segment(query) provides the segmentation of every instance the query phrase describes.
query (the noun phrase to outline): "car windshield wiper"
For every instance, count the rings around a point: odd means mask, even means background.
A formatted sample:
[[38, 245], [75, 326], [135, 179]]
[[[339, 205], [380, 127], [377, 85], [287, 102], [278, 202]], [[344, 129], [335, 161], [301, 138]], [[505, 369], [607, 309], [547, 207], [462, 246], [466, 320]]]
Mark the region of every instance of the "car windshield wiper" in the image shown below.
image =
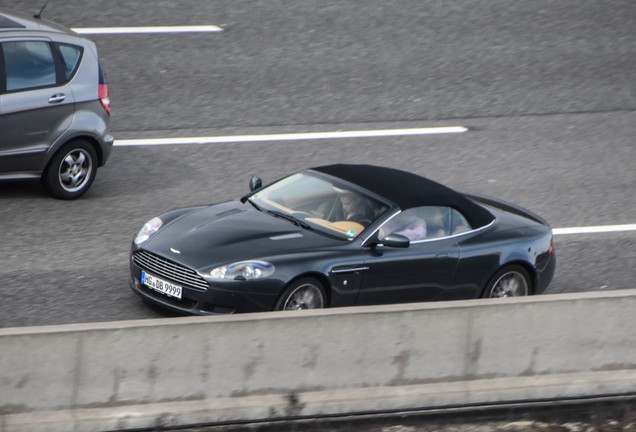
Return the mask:
[[311, 229], [311, 226], [305, 222], [289, 214], [288, 214], [273, 210], [266, 210], [266, 212], [276, 217], [278, 217], [289, 221], [293, 223], [302, 228], [309, 230]]

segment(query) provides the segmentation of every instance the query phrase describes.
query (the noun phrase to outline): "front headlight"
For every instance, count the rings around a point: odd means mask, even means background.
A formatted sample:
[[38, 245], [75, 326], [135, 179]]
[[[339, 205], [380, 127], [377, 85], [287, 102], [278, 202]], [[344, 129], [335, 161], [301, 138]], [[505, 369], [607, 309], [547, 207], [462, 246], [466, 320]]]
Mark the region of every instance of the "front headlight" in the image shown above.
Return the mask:
[[210, 273], [213, 279], [248, 280], [259, 279], [267, 277], [274, 273], [275, 269], [273, 264], [263, 261], [258, 261], [246, 261], [238, 262], [215, 268]]
[[149, 221], [143, 226], [134, 239], [134, 244], [138, 245], [146, 241], [155, 233], [162, 227], [162, 221], [159, 217], [155, 217]]

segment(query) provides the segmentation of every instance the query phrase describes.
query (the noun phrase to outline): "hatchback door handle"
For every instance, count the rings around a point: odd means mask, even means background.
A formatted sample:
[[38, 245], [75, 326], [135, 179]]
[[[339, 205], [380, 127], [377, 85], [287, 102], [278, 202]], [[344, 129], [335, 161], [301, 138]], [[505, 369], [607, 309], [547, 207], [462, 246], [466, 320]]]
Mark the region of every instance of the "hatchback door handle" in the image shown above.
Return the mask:
[[56, 94], [50, 97], [48, 100], [49, 103], [59, 103], [65, 100], [65, 94], [61, 93], [57, 94]]

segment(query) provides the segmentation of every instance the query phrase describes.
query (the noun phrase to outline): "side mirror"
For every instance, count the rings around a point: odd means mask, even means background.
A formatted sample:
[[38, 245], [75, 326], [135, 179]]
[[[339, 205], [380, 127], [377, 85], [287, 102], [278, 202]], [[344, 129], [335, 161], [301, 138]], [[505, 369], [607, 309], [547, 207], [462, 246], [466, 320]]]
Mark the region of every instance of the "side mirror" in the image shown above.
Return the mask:
[[262, 180], [257, 176], [253, 176], [250, 180], [249, 185], [250, 191], [254, 191], [261, 188], [262, 186]]
[[398, 234], [390, 234], [386, 236], [379, 239], [379, 242], [388, 247], [401, 248], [408, 248], [410, 245], [410, 240], [406, 237], [402, 235]]

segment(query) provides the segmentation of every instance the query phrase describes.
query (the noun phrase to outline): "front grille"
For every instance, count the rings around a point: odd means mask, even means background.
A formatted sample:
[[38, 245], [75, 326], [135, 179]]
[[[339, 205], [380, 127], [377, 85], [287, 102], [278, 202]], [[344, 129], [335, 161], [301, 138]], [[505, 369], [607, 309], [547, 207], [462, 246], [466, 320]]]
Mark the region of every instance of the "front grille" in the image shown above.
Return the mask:
[[207, 290], [209, 286], [205, 280], [193, 270], [141, 249], [133, 253], [133, 260], [136, 265], [156, 276], [167, 279], [177, 284], [203, 290]]

